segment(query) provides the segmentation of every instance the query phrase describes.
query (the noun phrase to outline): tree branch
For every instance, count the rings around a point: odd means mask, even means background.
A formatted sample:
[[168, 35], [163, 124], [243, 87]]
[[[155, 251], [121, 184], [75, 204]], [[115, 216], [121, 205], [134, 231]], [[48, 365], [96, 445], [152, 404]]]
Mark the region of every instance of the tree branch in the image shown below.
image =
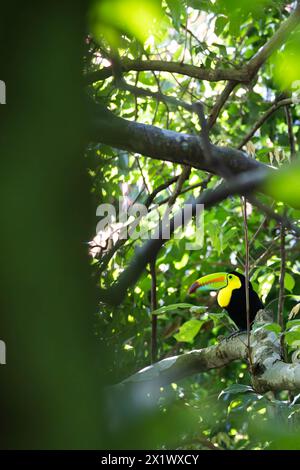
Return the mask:
[[[184, 354], [167, 358], [141, 370], [123, 381], [119, 386], [141, 387], [145, 392], [150, 389], [175, 382], [191, 375], [222, 367], [236, 360], [248, 360], [247, 336], [244, 332], [238, 335], [226, 338], [216, 345], [198, 350], [193, 350]], [[253, 364], [253, 386], [256, 392], [263, 393], [272, 390], [288, 390], [296, 392], [300, 392], [300, 363], [291, 364], [283, 362], [280, 351], [280, 342], [275, 333], [264, 328], [265, 324], [273, 320], [268, 311], [260, 310], [257, 315], [251, 333], [251, 357]]]
[[[201, 188], [202, 190], [207, 188], [208, 183], [211, 181], [213, 175], [209, 175], [209, 176], [200, 182], [193, 184], [181, 190], [178, 196], [180, 196], [188, 192], [198, 188]], [[165, 204], [169, 202], [171, 196], [169, 196], [160, 201], [148, 210], [150, 211], [154, 210], [157, 207]]]
[[[296, 152], [295, 139], [293, 131], [293, 122], [291, 110], [289, 105], [287, 105], [286, 107], [285, 105], [285, 110], [286, 120], [288, 128], [288, 132], [290, 149], [290, 160], [294, 160], [296, 156]], [[294, 104], [295, 100], [293, 100]]]
[[[160, 71], [180, 74], [201, 80], [213, 81], [234, 80], [241, 82], [245, 81], [246, 82], [248, 78], [248, 71], [244, 69], [206, 69], [203, 67], [178, 62], [157, 60], [142, 60], [138, 59], [134, 60], [125, 58], [121, 59], [122, 72], [137, 71]], [[84, 78], [85, 85], [89, 85], [100, 80], [105, 80], [113, 75], [113, 69], [111, 65], [94, 72], [89, 73]]]
[[[90, 140], [135, 153], [139, 153], [145, 156], [165, 161], [170, 161], [177, 164], [187, 165], [222, 176], [227, 177], [222, 172], [222, 167], [227, 167], [233, 175], [255, 169], [268, 169], [267, 166], [247, 156], [247, 154], [239, 150], [211, 145], [211, 151], [213, 158], [213, 162], [209, 162], [206, 157], [202, 138], [199, 136], [179, 133], [173, 131], [161, 129], [155, 126], [137, 123], [118, 117], [106, 108], [101, 105], [90, 103], [88, 117], [90, 120]], [[216, 162], [221, 163], [216, 165]]]
[[248, 70], [251, 77], [253, 77], [266, 60], [284, 43], [286, 39], [289, 35], [296, 27], [299, 23], [300, 19], [300, 4], [297, 4], [297, 6], [292, 14], [283, 22], [275, 33], [255, 55], [251, 58], [246, 67]]
[[171, 185], [175, 183], [178, 179], [180, 175], [171, 178], [164, 183], [160, 185], [156, 188], [148, 195], [146, 201], [145, 199], [144, 205], [148, 208], [149, 208], [156, 196], [162, 191], [166, 189]]
[[245, 360], [247, 357], [247, 338], [246, 334], [241, 334], [222, 341], [216, 345], [198, 350], [193, 350], [187, 353], [180, 355], [166, 358], [154, 364], [139, 371], [123, 381], [123, 385], [132, 385], [150, 382], [158, 386], [166, 385], [192, 375], [214, 369], [223, 367], [233, 361], [240, 359]]
[[270, 107], [259, 119], [252, 128], [244, 137], [238, 147], [238, 149], [242, 149], [243, 146], [252, 138], [255, 133], [264, 123], [276, 110], [283, 106], [285, 106], [295, 104], [299, 104], [300, 100], [293, 98], [287, 98], [273, 103]]
[[280, 228], [280, 256], [281, 264], [280, 268], [279, 287], [279, 295], [278, 308], [277, 321], [282, 328], [283, 328], [283, 321], [284, 299], [284, 292], [285, 290], [284, 283], [286, 268], [286, 263], [285, 240], [285, 227], [284, 223], [281, 223]]
[[270, 206], [263, 203], [254, 196], [250, 195], [248, 198], [249, 202], [253, 205], [258, 208], [267, 215], [271, 218], [282, 224], [292, 232], [298, 237], [300, 237], [300, 228], [296, 225], [284, 214], [284, 215], [274, 212]]
[[180, 100], [172, 96], [167, 96], [160, 92], [161, 91], [156, 92], [143, 88], [128, 84], [124, 79], [116, 81], [116, 86], [123, 91], [127, 91], [136, 97], [153, 97], [156, 101], [170, 104], [177, 107], [181, 107], [185, 109], [190, 112], [194, 111], [193, 110], [192, 105], [182, 100]]
[[238, 84], [239, 82], [231, 80], [226, 84], [226, 85], [216, 101], [210, 114], [208, 121], [208, 125], [209, 129], [213, 127], [221, 110], [229, 97], [231, 93]]
[[[157, 289], [156, 266], [156, 259], [150, 260], [151, 289], [151, 310], [153, 313], [157, 308]], [[154, 363], [157, 359], [157, 315], [151, 315], [151, 362]]]

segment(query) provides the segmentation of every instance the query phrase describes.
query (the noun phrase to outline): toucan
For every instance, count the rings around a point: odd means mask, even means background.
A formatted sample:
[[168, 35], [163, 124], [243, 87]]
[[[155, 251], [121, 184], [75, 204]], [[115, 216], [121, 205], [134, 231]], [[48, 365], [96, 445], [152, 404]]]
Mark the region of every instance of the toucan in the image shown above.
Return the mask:
[[[227, 273], [225, 272], [221, 272], [210, 274], [200, 278], [193, 283], [189, 289], [189, 295], [197, 291], [219, 291], [217, 297], [217, 301], [220, 307], [224, 308], [228, 313], [231, 318], [240, 329], [245, 330], [247, 329], [246, 297], [245, 286], [245, 276], [235, 271]], [[264, 307], [258, 295], [253, 288], [251, 282], [249, 282], [250, 323], [252, 323], [258, 311]]]

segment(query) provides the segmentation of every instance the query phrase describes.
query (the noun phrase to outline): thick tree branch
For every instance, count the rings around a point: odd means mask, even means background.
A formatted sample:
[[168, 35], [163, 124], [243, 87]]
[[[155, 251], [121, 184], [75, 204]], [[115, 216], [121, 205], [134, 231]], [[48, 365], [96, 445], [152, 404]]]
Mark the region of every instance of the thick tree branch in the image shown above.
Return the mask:
[[267, 166], [247, 156], [247, 154], [239, 150], [211, 145], [211, 151], [213, 158], [213, 162], [208, 161], [204, 151], [202, 138], [195, 135], [183, 134], [168, 130], [161, 129], [155, 126], [141, 124], [118, 117], [101, 105], [97, 105], [93, 104], [89, 104], [90, 110], [90, 139], [96, 142], [100, 142], [118, 148], [160, 160], [191, 166], [206, 171], [226, 177], [228, 175], [222, 173], [222, 168], [227, 167], [232, 174], [236, 174], [257, 169], [267, 169]]
[[122, 384], [138, 384], [150, 382], [158, 386], [166, 385], [192, 375], [213, 369], [223, 367], [231, 362], [239, 359], [244, 360], [247, 358], [247, 338], [246, 334], [241, 334], [222, 341], [216, 345], [198, 350], [193, 350], [187, 353], [180, 355], [166, 358], [150, 366], [145, 368], [134, 374], [122, 382]]
[[[194, 350], [184, 354], [167, 358], [141, 370], [122, 382], [121, 386], [142, 387], [146, 393], [148, 385], [150, 389], [178, 381], [191, 375], [222, 367], [236, 360], [246, 361], [248, 357], [247, 338], [245, 333], [223, 339], [219, 344], [198, 350]], [[251, 358], [253, 365], [253, 386], [256, 392], [263, 393], [272, 390], [288, 390], [296, 392], [300, 392], [300, 363], [292, 364], [282, 362], [280, 342], [275, 333], [264, 328], [265, 324], [273, 320], [269, 312], [262, 310], [257, 314], [250, 338], [251, 346]]]

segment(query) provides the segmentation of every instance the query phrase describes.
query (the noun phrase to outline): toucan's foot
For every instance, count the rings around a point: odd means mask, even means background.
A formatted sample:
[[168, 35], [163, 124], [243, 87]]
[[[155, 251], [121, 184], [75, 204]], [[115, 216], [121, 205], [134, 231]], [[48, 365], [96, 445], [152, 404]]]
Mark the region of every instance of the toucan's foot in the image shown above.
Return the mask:
[[247, 333], [247, 330], [238, 330], [236, 331], [235, 331], [230, 334], [223, 339], [228, 340], [234, 337]]

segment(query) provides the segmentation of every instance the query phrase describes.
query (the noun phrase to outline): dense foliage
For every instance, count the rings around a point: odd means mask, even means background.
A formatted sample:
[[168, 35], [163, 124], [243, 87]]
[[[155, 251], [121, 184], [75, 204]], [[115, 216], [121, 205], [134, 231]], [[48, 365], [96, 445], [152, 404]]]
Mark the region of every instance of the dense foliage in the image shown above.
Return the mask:
[[[175, 0], [155, 1], [112, 0], [92, 4], [89, 16], [90, 30], [86, 40], [85, 76], [95, 77], [88, 86], [89, 94], [95, 102], [107, 106], [114, 114], [126, 119], [182, 133], [200, 135], [199, 117], [188, 106], [200, 100], [208, 120], [226, 85], [226, 80], [203, 80], [186, 73], [183, 64], [189, 64], [204, 70], [239, 70], [259, 51], [291, 13], [294, 3], [285, 1], [245, 1]], [[150, 414], [135, 402], [128, 404], [130, 418], [121, 410], [126, 431], [116, 428], [115, 444], [165, 447], [243, 449], [294, 448], [300, 445], [295, 429], [299, 407], [297, 400], [285, 391], [261, 395], [252, 389], [246, 363], [237, 362], [222, 369], [200, 374], [161, 389], [152, 402]], [[172, 202], [172, 214], [207, 188], [215, 188], [220, 184], [221, 176], [191, 167], [177, 193], [176, 178], [184, 171], [181, 165], [93, 142], [87, 149], [86, 158], [95, 208], [105, 203], [115, 206], [116, 216], [90, 243], [95, 284], [104, 289], [110, 287], [118, 278]], [[198, 276], [215, 272], [245, 269], [245, 240], [242, 203], [240, 196], [233, 196], [205, 211], [200, 221], [204, 226], [202, 245], [188, 250], [186, 242], [195, 242], [196, 225], [192, 221], [186, 230], [165, 243], [155, 260], [158, 331], [158, 359], [215, 344], [219, 336], [228, 334], [232, 327], [217, 305], [215, 297], [209, 294], [198, 299], [187, 295], [188, 288]], [[291, 136], [298, 151], [299, 131], [299, 104], [276, 108], [245, 143], [243, 139], [274, 102], [291, 97], [292, 85], [299, 76], [299, 53], [295, 45], [299, 40], [299, 30], [295, 29], [283, 46], [273, 53], [250, 81], [236, 83], [210, 126], [209, 135], [212, 144], [238, 149], [241, 144], [250, 157], [275, 167], [281, 167], [294, 159]], [[247, 206], [250, 247], [250, 275], [252, 284], [265, 304], [274, 310], [273, 331], [284, 336], [289, 357], [298, 348], [300, 339], [300, 319], [286, 324], [288, 315], [299, 299], [300, 285], [299, 246], [294, 232], [288, 229], [285, 234], [284, 327], [279, 326], [277, 316], [280, 274], [282, 269], [281, 222], [248, 201]], [[108, 383], [117, 383], [151, 363], [151, 347], [153, 298], [151, 268], [149, 264], [143, 274], [129, 289], [125, 300], [116, 307], [102, 301], [95, 319], [95, 334], [109, 351], [112, 359], [105, 366]], [[149, 212], [140, 222], [139, 236], [121, 240], [122, 227], [121, 212], [137, 203], [146, 204]], [[282, 203], [275, 189], [276, 200], [264, 194], [258, 194], [259, 200], [276, 214], [285, 215], [296, 223], [300, 216], [299, 211]], [[171, 61], [182, 65], [182, 73], [167, 71], [154, 64], [153, 69], [125, 66], [129, 60], [140, 63], [152, 60], [165, 65]], [[292, 201], [298, 204], [298, 187], [291, 187]], [[168, 182], [163, 189], [152, 196], [156, 189]], [[97, 79], [99, 69], [108, 72]], [[291, 118], [291, 133], [287, 116]]]

